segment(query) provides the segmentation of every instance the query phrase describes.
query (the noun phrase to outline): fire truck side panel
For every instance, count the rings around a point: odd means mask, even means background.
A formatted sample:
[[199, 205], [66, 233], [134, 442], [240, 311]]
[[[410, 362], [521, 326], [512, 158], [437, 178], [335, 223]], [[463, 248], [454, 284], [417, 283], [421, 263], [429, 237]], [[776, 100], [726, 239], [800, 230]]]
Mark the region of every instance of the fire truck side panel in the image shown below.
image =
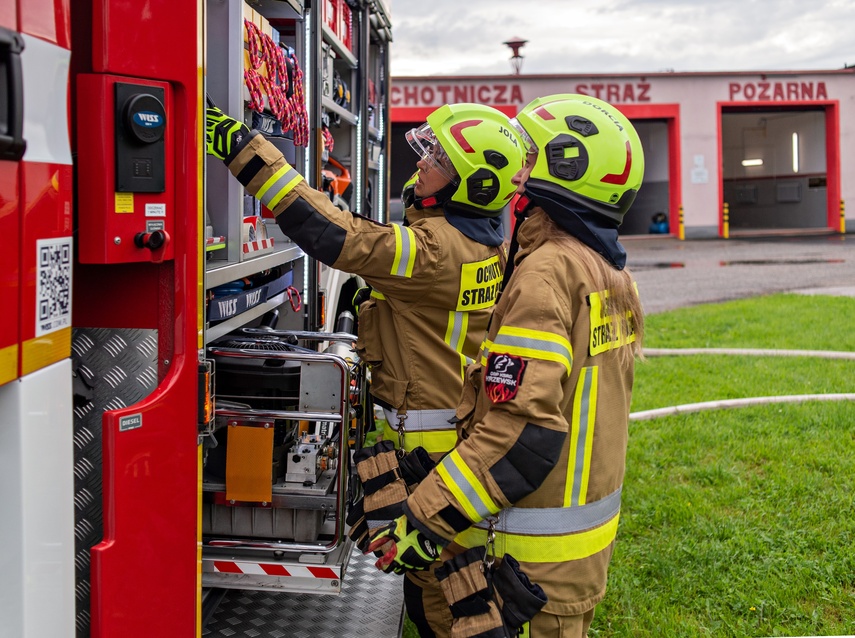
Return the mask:
[[[94, 34], [92, 55], [93, 71], [186, 83], [190, 74], [199, 74], [201, 67], [201, 3], [184, 0], [169, 1], [153, 0], [142, 5], [132, 2], [116, 2], [112, 0], [93, 0], [92, 29]], [[195, 100], [195, 87], [185, 86]]]
[[8, 2], [4, 3], [0, 3], [0, 27], [4, 27], [11, 30], [16, 31], [18, 30], [17, 17], [17, 6], [15, 2]]
[[[128, 407], [102, 406], [103, 497], [103, 541], [91, 548], [91, 638], [182, 637], [198, 635], [198, 583], [197, 529], [199, 502], [197, 421], [197, 353], [201, 343], [201, 217], [202, 141], [201, 5], [194, 0], [151, 0], [143, 5], [96, 0], [92, 3], [72, 3], [75, 46], [88, 32], [92, 51], [91, 65], [76, 61], [74, 82], [91, 77], [104, 86], [117, 81], [161, 87], [170, 94], [165, 115], [167, 204], [172, 251], [161, 263], [107, 263], [79, 266], [75, 273], [75, 304], [87, 303], [75, 313], [75, 327], [147, 328], [157, 330], [157, 389], [141, 401]], [[98, 103], [86, 98], [84, 85], [76, 84], [75, 121], [91, 123], [115, 116], [113, 99]], [[99, 178], [93, 169], [77, 186], [101, 205], [115, 201], [115, 180]], [[77, 130], [78, 162], [82, 163], [114, 162], [112, 145], [95, 150], [96, 157], [83, 157], [92, 149], [82, 137], [102, 134], [95, 124], [95, 130]], [[116, 225], [121, 243], [134, 242], [135, 227]], [[108, 206], [96, 212], [106, 224], [116, 212]], [[97, 371], [103, 384], [109, 368]], [[81, 105], [99, 112], [80, 114]], [[142, 195], [133, 191], [134, 201]]]
[[[20, 291], [19, 286], [20, 268], [19, 263], [20, 255], [19, 162], [0, 159], [0, 237], [4, 237], [4, 248], [0, 253], [0, 298], [3, 302], [4, 310], [0, 315], [0, 386], [18, 377], [20, 311]], [[16, 37], [17, 25], [17, 7], [15, 2], [0, 3], [0, 29], [4, 29], [3, 38]], [[4, 99], [10, 99], [13, 110], [15, 95], [3, 95]]]
[[[128, 408], [105, 413], [103, 424], [103, 463], [104, 541], [92, 549], [92, 636], [103, 638], [115, 636], [193, 636], [195, 631], [196, 609], [195, 591], [197, 575], [196, 552], [196, 431], [186, 426], [195, 424], [194, 404], [178, 399], [196, 395], [196, 376], [177, 373], [170, 375], [155, 392], [142, 402]], [[173, 362], [177, 372], [196, 364], [192, 353]]]
[[74, 524], [72, 451], [72, 399], [70, 359], [65, 359], [0, 387], [0, 500], [3, 504], [3, 515], [0, 519], [0, 536], [4, 549], [0, 583], [0, 616], [3, 635], [17, 638], [74, 637]]
[[70, 0], [18, 0], [21, 6], [20, 19], [20, 32], [34, 36], [67, 49], [71, 48], [70, 39], [70, 26], [69, 22], [70, 8]]
[[[98, 132], [78, 136], [78, 256], [81, 263], [121, 263], [171, 260], [174, 256], [175, 181], [173, 140], [176, 132], [171, 116], [173, 112], [170, 84], [102, 74], [83, 74], [78, 77], [77, 127], [79, 131]], [[118, 128], [125, 129], [128, 122], [118, 113], [140, 96], [161, 100], [166, 113], [163, 160], [152, 162], [148, 167], [151, 173], [163, 173], [164, 188], [149, 192], [129, 192], [128, 186], [118, 193], [116, 174], [119, 162], [134, 162], [134, 158], [124, 157], [120, 160], [116, 157]], [[161, 248], [153, 251], [135, 242], [136, 234], [150, 233], [155, 230], [165, 231], [169, 239]], [[136, 144], [133, 148], [139, 154], [148, 150]], [[191, 221], [182, 214], [183, 222]]]
[[[69, 49], [23, 33], [25, 47], [21, 57], [24, 82], [24, 137], [28, 144], [20, 166], [21, 224], [20, 261], [20, 337], [21, 341], [20, 374], [24, 375], [70, 355], [71, 316], [72, 216], [72, 173], [67, 116], [68, 93]], [[22, 24], [30, 10], [20, 12]]]
[[20, 213], [18, 205], [18, 192], [19, 164], [11, 161], [0, 161], [0, 237], [9, 238], [4, 243], [4, 248], [0, 253], [0, 297], [3, 301], [4, 311], [0, 313], [0, 386], [18, 377], [19, 331], [19, 253], [20, 249], [18, 236], [20, 223]]

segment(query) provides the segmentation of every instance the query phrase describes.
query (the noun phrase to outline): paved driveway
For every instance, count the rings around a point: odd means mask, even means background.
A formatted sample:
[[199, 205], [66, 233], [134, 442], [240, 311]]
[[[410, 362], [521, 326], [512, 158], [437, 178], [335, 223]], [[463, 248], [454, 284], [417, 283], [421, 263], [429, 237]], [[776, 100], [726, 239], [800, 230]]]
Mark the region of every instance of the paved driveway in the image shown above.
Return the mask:
[[786, 237], [751, 239], [680, 240], [672, 238], [627, 238], [623, 242], [628, 254], [628, 266], [635, 275], [646, 311], [650, 314], [690, 305], [722, 301], [778, 292], [801, 292], [806, 294], [855, 295], [855, 236], [828, 236]]

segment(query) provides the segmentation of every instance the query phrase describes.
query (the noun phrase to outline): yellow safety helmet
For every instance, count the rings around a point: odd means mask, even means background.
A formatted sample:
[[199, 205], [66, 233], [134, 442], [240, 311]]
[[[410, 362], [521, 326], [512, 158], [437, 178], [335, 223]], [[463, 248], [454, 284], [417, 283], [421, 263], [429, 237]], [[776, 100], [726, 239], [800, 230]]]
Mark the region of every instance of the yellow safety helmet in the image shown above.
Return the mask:
[[442, 106], [429, 115], [425, 124], [407, 133], [407, 140], [417, 153], [442, 171], [452, 182], [453, 186], [443, 190], [443, 201], [436, 202], [449, 208], [488, 217], [497, 216], [513, 196], [515, 189], [511, 179], [523, 166], [525, 153], [521, 137], [506, 115], [491, 107], [472, 103], [462, 103]]
[[644, 174], [644, 154], [638, 134], [628, 119], [615, 107], [599, 99], [579, 94], [558, 94], [536, 99], [521, 110], [515, 121], [538, 151], [538, 157], [526, 184], [535, 192], [545, 192], [549, 196], [564, 200], [607, 218], [619, 226], [635, 198]]

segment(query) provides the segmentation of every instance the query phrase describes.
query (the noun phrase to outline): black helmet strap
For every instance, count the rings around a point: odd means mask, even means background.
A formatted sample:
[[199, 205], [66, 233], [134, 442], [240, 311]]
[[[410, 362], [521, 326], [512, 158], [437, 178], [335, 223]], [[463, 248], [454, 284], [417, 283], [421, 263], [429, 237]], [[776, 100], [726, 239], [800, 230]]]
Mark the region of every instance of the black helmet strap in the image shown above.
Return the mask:
[[414, 196], [413, 205], [418, 211], [426, 208], [431, 208], [440, 207], [454, 195], [459, 185], [459, 180], [452, 180], [451, 182], [435, 193], [422, 198]]
[[497, 304], [501, 296], [502, 292], [512, 276], [515, 266], [515, 256], [519, 249], [518, 232], [521, 225], [526, 218], [529, 210], [535, 205], [527, 195], [521, 195], [515, 200], [512, 211], [515, 218], [515, 223], [510, 245], [508, 257], [505, 266], [502, 283], [496, 301]]

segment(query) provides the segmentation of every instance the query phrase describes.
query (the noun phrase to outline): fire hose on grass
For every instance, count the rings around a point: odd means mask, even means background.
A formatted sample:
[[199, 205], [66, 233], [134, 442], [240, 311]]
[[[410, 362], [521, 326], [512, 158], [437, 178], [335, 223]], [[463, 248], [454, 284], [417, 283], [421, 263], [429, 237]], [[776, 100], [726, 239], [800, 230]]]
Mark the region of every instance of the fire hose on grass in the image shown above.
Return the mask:
[[[811, 401], [855, 401], [855, 393], [841, 393], [837, 394], [813, 394], [755, 397], [736, 399], [727, 399], [678, 405], [630, 413], [630, 421], [650, 420], [661, 417], [700, 412], [708, 410], [726, 409], [750, 406], [789, 403], [801, 403]], [[801, 356], [819, 358], [855, 360], [855, 352], [800, 350], [773, 350], [730, 348], [700, 348], [672, 349], [652, 348], [644, 350], [645, 356], [684, 356], [704, 354], [740, 355], [757, 356]]]

